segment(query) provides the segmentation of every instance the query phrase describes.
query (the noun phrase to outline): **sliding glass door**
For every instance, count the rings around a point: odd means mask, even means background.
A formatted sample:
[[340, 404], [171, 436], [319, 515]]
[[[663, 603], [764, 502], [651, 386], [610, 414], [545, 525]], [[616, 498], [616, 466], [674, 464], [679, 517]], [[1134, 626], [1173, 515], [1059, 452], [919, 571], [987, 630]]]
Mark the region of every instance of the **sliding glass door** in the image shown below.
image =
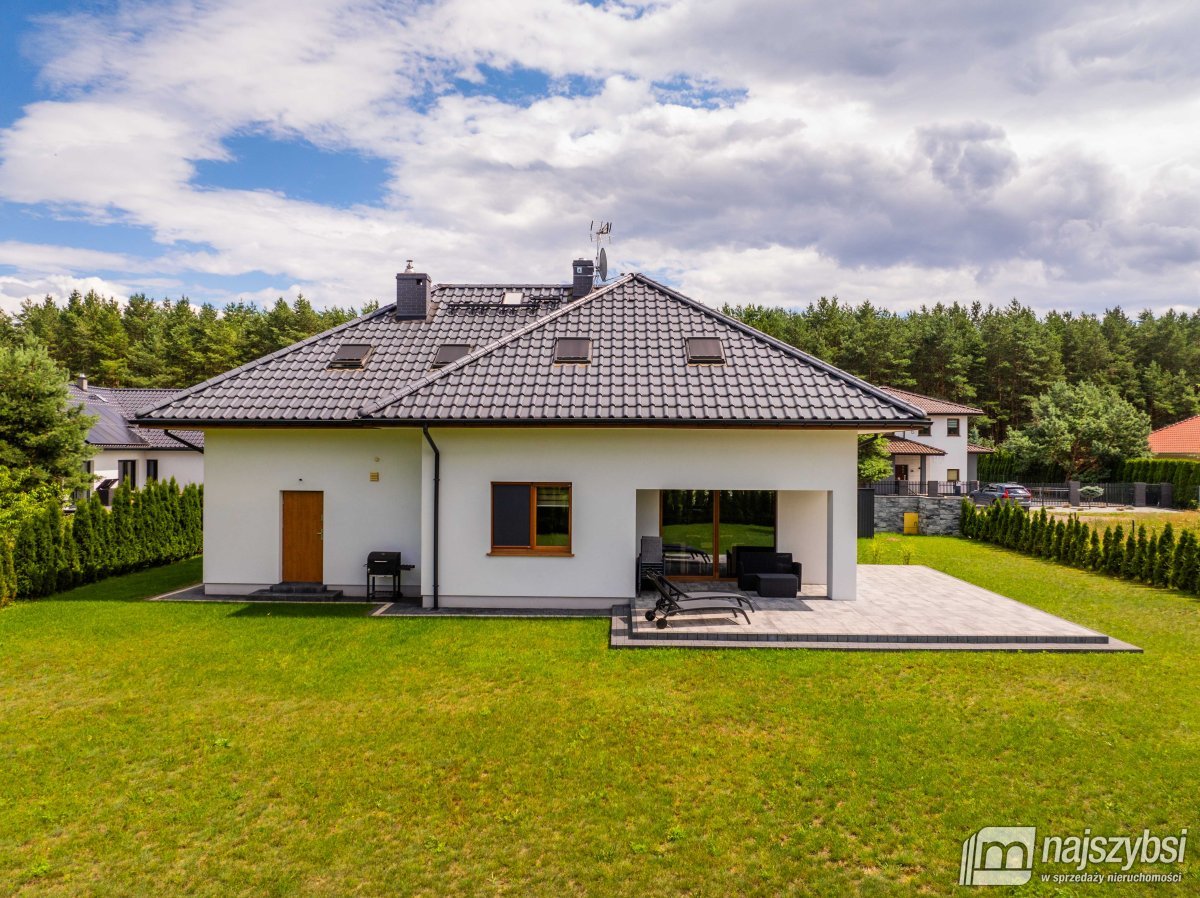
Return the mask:
[[733, 578], [737, 574], [729, 568], [729, 552], [731, 548], [748, 546], [774, 548], [776, 544], [776, 493], [772, 491], [721, 491], [718, 495], [717, 533], [719, 577]]
[[661, 494], [661, 531], [667, 575], [697, 578], [724, 578], [734, 576], [728, 565], [729, 550], [736, 546], [775, 546], [776, 492], [765, 491], [663, 490]]

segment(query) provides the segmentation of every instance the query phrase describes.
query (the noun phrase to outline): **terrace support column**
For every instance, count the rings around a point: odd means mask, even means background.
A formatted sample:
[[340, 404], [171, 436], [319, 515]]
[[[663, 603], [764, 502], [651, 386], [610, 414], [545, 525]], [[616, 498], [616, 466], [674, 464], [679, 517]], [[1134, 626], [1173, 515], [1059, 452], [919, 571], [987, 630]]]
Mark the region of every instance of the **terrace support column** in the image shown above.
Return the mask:
[[828, 491], [827, 520], [827, 596], [833, 600], [854, 600], [857, 596], [857, 486], [852, 482], [846, 489]]

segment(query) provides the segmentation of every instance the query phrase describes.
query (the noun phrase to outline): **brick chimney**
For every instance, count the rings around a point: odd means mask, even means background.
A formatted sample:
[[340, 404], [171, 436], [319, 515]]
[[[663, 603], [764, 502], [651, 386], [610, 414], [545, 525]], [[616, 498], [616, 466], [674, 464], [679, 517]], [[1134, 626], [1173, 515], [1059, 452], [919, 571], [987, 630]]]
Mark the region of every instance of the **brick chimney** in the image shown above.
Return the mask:
[[571, 294], [572, 298], [581, 298], [592, 291], [594, 284], [594, 272], [595, 266], [593, 261], [585, 259], [575, 259], [573, 263], [573, 280]]
[[428, 274], [415, 272], [413, 268], [412, 260], [408, 260], [406, 270], [396, 275], [397, 286], [396, 291], [396, 304], [394, 316], [397, 320], [426, 320], [431, 292], [431, 282]]
[[77, 376], [77, 385], [80, 390], [86, 392], [88, 391], [88, 379], [85, 373], [80, 372]]

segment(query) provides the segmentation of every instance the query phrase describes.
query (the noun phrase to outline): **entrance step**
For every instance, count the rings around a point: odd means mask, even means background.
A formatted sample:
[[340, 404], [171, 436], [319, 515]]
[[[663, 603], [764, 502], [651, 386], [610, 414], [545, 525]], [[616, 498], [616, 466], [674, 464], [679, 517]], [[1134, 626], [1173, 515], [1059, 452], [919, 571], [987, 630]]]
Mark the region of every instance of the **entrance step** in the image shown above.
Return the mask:
[[335, 601], [343, 598], [343, 591], [329, 589], [325, 584], [306, 582], [281, 582], [265, 589], [261, 589], [251, 593], [250, 597], [263, 600], [296, 602], [301, 601], [319, 602], [324, 601]]

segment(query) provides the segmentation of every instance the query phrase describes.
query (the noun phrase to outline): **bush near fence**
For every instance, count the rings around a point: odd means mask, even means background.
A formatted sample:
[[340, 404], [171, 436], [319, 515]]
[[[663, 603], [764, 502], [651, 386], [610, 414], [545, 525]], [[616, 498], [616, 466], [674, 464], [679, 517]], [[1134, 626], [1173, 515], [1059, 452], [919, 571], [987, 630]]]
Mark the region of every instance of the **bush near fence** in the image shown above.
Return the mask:
[[1119, 471], [1119, 479], [1130, 482], [1158, 483], [1169, 482], [1173, 485], [1173, 500], [1176, 507], [1195, 507], [1197, 503], [1197, 492], [1200, 487], [1200, 461], [1185, 459], [1145, 458], [1147, 459], [1131, 459], [1124, 462]]
[[1126, 531], [1122, 525], [1100, 531], [1072, 515], [1067, 521], [1055, 520], [1043, 509], [1034, 514], [1010, 502], [996, 502], [981, 510], [968, 500], [963, 501], [960, 526], [963, 536], [1081, 569], [1103, 573], [1156, 586], [1200, 594], [1200, 542], [1195, 531], [1185, 530], [1177, 536], [1168, 522], [1159, 533], [1148, 536], [1144, 524]]
[[52, 502], [20, 522], [11, 534], [0, 533], [0, 602], [17, 598], [35, 598], [130, 571], [173, 562], [199, 554], [202, 548], [202, 487], [192, 484], [181, 490], [173, 479], [167, 482], [152, 482], [139, 491], [123, 485], [114, 492], [111, 509], [106, 508], [96, 494], [79, 503], [73, 515], [66, 515], [60, 505]]

